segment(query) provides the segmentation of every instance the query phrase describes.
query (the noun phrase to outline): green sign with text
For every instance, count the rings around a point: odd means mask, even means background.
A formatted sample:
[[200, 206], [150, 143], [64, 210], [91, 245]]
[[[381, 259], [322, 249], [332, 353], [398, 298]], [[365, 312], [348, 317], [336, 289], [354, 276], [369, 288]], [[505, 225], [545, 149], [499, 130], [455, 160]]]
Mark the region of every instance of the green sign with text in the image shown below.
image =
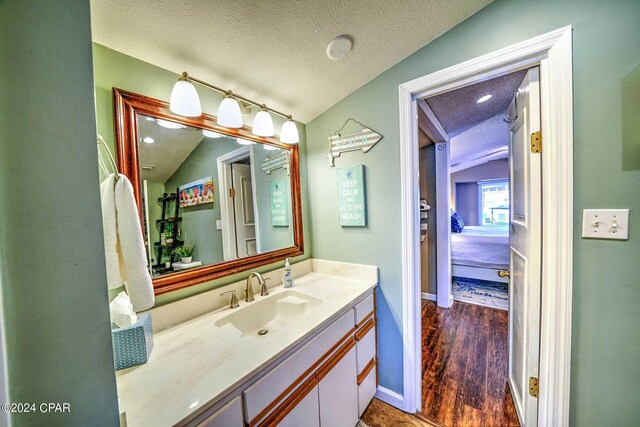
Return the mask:
[[271, 181], [269, 184], [272, 221], [272, 226], [289, 226], [288, 192], [286, 186], [286, 182], [282, 179], [277, 181]]
[[366, 201], [365, 192], [364, 165], [357, 165], [347, 168], [341, 168], [336, 170], [337, 176], [339, 219], [341, 226], [366, 226]]

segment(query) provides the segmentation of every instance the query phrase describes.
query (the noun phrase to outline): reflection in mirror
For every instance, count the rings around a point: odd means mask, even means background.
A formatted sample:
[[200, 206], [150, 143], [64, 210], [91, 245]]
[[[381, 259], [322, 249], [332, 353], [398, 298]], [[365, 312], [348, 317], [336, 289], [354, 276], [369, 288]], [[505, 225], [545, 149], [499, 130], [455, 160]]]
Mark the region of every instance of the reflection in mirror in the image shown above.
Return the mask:
[[245, 257], [294, 246], [292, 203], [289, 172], [289, 152], [267, 144], [257, 144], [250, 141], [137, 113], [136, 118], [137, 126], [139, 163], [143, 201], [142, 205], [145, 224], [145, 238], [152, 276], [158, 276]]

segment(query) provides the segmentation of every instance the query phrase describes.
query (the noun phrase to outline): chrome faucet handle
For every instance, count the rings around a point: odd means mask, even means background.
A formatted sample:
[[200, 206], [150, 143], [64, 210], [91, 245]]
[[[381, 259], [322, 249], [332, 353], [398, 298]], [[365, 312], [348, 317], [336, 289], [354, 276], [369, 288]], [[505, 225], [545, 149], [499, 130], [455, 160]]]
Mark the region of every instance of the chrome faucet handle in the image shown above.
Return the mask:
[[234, 309], [239, 307], [238, 299], [237, 298], [236, 294], [236, 290], [229, 290], [231, 291], [227, 291], [220, 294], [220, 296], [223, 296], [227, 294], [232, 294], [229, 308]]
[[267, 289], [266, 282], [272, 279], [270, 278], [266, 278], [262, 280], [261, 285], [261, 290], [260, 295], [263, 296], [268, 296], [269, 294], [268, 287]]

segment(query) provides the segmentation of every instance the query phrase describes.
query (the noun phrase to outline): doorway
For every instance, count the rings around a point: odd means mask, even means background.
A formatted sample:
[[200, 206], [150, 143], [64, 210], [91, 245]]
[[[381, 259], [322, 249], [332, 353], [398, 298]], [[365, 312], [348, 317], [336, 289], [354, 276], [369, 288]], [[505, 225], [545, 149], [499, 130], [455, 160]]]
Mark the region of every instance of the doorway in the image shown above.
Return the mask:
[[418, 170], [417, 100], [429, 97], [523, 69], [538, 66], [540, 70], [541, 127], [544, 131], [544, 140], [549, 141], [540, 154], [540, 159], [546, 166], [541, 170], [542, 196], [541, 246], [540, 257], [542, 268], [540, 273], [541, 295], [539, 346], [539, 391], [537, 399], [537, 418], [533, 420], [526, 419], [523, 425], [564, 425], [568, 423], [571, 320], [572, 198], [572, 162], [571, 27], [566, 27], [505, 48], [400, 85], [399, 91], [400, 111], [401, 181], [403, 248], [403, 356], [404, 384], [401, 405], [406, 412], [417, 412], [422, 406], [421, 379], [421, 315], [419, 249], [419, 196], [415, 182]]
[[252, 163], [253, 157], [253, 145], [247, 145], [217, 158], [218, 168], [218, 176], [221, 193], [220, 201], [221, 207], [221, 218], [218, 229], [222, 231], [223, 243], [223, 256], [226, 261], [242, 258], [258, 253], [259, 245], [253, 198], [254, 184]]
[[[536, 423], [537, 403], [531, 393], [527, 393], [523, 379], [538, 376], [539, 280], [541, 165], [539, 152], [530, 149], [527, 135], [537, 132], [540, 126], [539, 90], [539, 67], [521, 70], [421, 100], [418, 121], [423, 141], [446, 140], [436, 147], [442, 154], [420, 168], [420, 175], [442, 184], [434, 189], [437, 197], [425, 196], [436, 204], [435, 236], [426, 235], [427, 251], [431, 239], [445, 237], [448, 251], [429, 251], [426, 268], [435, 264], [437, 269], [444, 265], [446, 274], [430, 274], [422, 287], [435, 288], [429, 280], [445, 278], [447, 283], [438, 283], [437, 290], [447, 292], [446, 298], [426, 298], [422, 305], [423, 352], [422, 393], [422, 415], [444, 425], [514, 426]], [[445, 170], [447, 182], [436, 179]], [[509, 281], [510, 270], [518, 271]], [[430, 150], [429, 143], [420, 150]], [[424, 240], [420, 251], [426, 251]]]

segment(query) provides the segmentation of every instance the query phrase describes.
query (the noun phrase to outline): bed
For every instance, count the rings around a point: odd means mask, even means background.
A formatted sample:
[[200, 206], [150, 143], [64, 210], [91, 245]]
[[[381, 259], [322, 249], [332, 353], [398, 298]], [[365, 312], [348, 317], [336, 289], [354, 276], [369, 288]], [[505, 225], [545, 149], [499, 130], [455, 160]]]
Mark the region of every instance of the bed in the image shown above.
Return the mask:
[[500, 278], [497, 274], [498, 270], [509, 270], [509, 242], [508, 225], [487, 225], [485, 226], [465, 226], [462, 233], [451, 233], [451, 249], [452, 271], [453, 276], [502, 282], [508, 282], [508, 278]]

